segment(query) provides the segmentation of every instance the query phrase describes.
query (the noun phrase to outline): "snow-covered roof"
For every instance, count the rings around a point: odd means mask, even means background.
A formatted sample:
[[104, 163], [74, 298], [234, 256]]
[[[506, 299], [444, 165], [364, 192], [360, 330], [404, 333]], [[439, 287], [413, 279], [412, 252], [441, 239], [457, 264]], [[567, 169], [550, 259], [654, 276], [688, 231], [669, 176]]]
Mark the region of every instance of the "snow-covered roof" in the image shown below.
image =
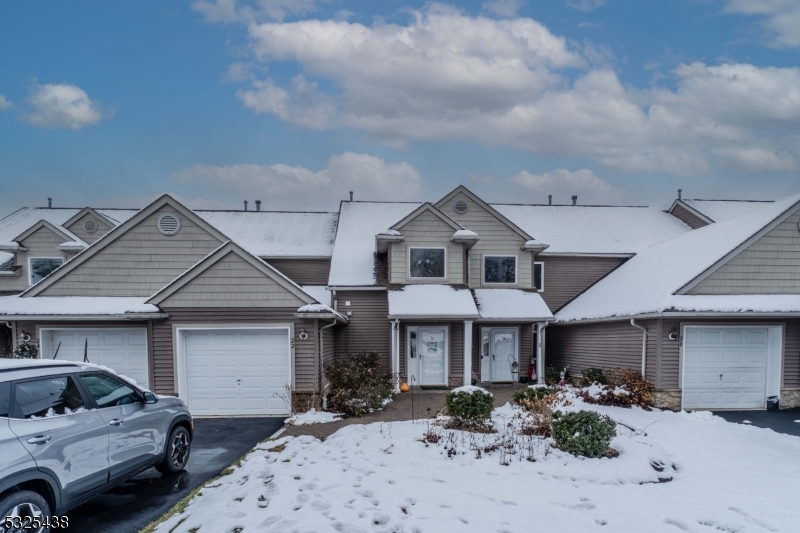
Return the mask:
[[675, 217], [656, 208], [642, 207], [585, 206], [489, 204], [536, 239], [549, 245], [544, 254], [563, 253], [588, 254], [633, 254], [649, 246], [675, 237], [692, 229]]
[[[765, 205], [761, 208], [728, 220], [703, 227], [643, 250], [567, 305], [555, 315], [558, 321], [566, 321], [628, 316], [649, 313], [659, 313], [670, 309], [676, 302], [681, 303], [683, 299], [674, 300], [672, 295], [758, 232], [783, 213], [800, 201], [800, 194]], [[714, 300], [720, 304], [727, 303], [722, 300]], [[717, 309], [704, 309], [711, 312]]]
[[370, 202], [342, 202], [340, 210], [338, 227], [336, 235], [336, 244], [333, 251], [329, 282], [329, 286], [367, 286], [376, 284], [374, 269], [375, 237], [419, 207], [422, 203]]
[[517, 289], [475, 289], [474, 292], [481, 318], [486, 319], [513, 319], [536, 320], [545, 320], [554, 318], [549, 308], [538, 293], [524, 291]]
[[160, 309], [155, 305], [145, 303], [149, 298], [135, 297], [85, 297], [81, 296], [55, 297], [26, 297], [13, 296], [0, 300], [0, 316], [67, 316], [71, 315], [78, 316], [140, 314], [161, 313]]
[[305, 285], [301, 287], [305, 293], [311, 296], [319, 302], [325, 305], [331, 306], [331, 291], [326, 290], [325, 286], [319, 286]]
[[728, 200], [709, 200], [692, 199], [688, 200], [681, 200], [687, 205], [716, 222], [720, 222], [763, 207], [772, 201], [750, 201]]
[[800, 295], [794, 294], [754, 294], [750, 295], [673, 295], [666, 298], [663, 305], [665, 311], [686, 312], [704, 312], [737, 313], [745, 312], [760, 313], [775, 313], [800, 312]]
[[262, 257], [328, 257], [332, 256], [338, 213], [302, 212], [248, 211], [210, 211], [196, 210], [195, 213], [235, 242], [255, 255]]
[[478, 319], [480, 316], [470, 289], [456, 289], [448, 285], [419, 284], [406, 286], [402, 289], [388, 291], [389, 318], [473, 318]]

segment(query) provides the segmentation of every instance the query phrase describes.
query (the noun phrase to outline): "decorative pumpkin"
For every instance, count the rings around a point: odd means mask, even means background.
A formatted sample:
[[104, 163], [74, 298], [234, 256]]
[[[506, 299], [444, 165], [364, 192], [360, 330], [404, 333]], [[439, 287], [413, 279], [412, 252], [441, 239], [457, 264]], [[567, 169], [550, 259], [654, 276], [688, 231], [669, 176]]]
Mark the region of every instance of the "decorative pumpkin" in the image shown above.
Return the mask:
[[400, 384], [400, 390], [402, 393], [409, 392], [410, 388], [409, 384], [406, 382], [404, 382]]

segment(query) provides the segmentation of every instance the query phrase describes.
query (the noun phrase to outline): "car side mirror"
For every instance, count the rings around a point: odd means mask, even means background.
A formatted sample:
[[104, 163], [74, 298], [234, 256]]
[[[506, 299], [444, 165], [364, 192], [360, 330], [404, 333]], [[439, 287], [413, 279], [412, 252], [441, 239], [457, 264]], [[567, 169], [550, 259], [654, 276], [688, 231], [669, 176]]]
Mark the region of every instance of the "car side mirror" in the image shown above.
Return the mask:
[[153, 392], [149, 391], [144, 391], [144, 400], [146, 404], [154, 404], [158, 402], [158, 397]]

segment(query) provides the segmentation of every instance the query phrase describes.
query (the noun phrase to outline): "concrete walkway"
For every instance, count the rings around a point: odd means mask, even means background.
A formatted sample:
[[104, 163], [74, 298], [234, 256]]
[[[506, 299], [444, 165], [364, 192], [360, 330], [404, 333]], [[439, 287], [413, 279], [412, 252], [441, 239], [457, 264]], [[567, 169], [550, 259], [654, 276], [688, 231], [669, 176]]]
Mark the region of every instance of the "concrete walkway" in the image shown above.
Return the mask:
[[[336, 422], [296, 426], [289, 426], [282, 435], [298, 436], [303, 435], [310, 435], [323, 440], [341, 428], [353, 424], [368, 424], [378, 422], [407, 421], [412, 419], [412, 399], [413, 401], [413, 418], [417, 420], [423, 420], [436, 417], [444, 408], [446, 390], [428, 391], [416, 390], [412, 393], [403, 393], [395, 396], [394, 400], [381, 411], [369, 414], [359, 418], [349, 418]], [[485, 388], [494, 395], [494, 402], [496, 408], [510, 401], [514, 390], [523, 388], [525, 385], [519, 385], [515, 388], [509, 385], [507, 386], [493, 386]]]

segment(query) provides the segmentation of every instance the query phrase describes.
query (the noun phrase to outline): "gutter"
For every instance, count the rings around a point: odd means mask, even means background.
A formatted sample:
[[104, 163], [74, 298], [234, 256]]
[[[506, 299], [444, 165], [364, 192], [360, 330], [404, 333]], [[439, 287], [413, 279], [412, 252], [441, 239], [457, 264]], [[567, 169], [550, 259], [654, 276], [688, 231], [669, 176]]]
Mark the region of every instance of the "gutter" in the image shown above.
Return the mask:
[[537, 359], [536, 363], [537, 373], [537, 384], [541, 385], [545, 384], [544, 379], [545, 374], [544, 363], [544, 339], [545, 329], [548, 325], [548, 321], [537, 323], [537, 340], [536, 355]]
[[294, 318], [311, 319], [332, 319], [337, 320], [347, 325], [348, 321], [344, 316], [339, 316], [338, 314], [330, 313], [311, 312], [307, 313], [303, 312], [304, 313], [294, 313]]
[[151, 313], [143, 314], [121, 314], [99, 315], [2, 315], [2, 320], [16, 321], [53, 320], [66, 321], [89, 320], [140, 320], [163, 319], [169, 318], [169, 313]]
[[641, 373], [643, 379], [645, 379], [646, 371], [646, 359], [647, 337], [647, 328], [642, 326], [635, 323], [635, 319], [631, 319], [630, 323], [632, 326], [642, 330], [643, 334], [642, 340]]
[[[471, 320], [479, 320], [481, 315], [407, 315], [388, 315], [388, 320], [450, 320], [454, 321]], [[504, 320], [508, 323], [508, 318]]]
[[376, 286], [326, 286], [325, 289], [329, 291], [386, 291], [388, 287], [384, 286]]
[[577, 324], [587, 324], [633, 320], [664, 318], [753, 318], [796, 318], [800, 317], [800, 311], [784, 312], [777, 311], [769, 312], [711, 312], [669, 311], [667, 312], [654, 313], [587, 319], [561, 320], [557, 318], [552, 324], [556, 326]]

